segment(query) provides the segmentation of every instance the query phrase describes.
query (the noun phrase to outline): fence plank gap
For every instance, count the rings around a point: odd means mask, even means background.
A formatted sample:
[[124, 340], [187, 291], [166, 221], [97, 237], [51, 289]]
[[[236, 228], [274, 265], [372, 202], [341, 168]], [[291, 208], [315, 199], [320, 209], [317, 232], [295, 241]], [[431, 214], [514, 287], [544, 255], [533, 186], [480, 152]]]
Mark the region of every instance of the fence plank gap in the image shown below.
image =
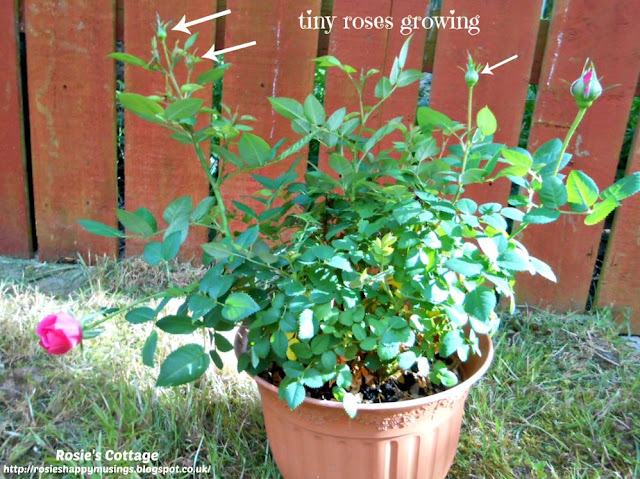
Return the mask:
[[23, 132], [21, 79], [19, 67], [20, 63], [16, 5], [14, 1], [5, 1], [0, 6], [0, 42], [4, 47], [6, 61], [0, 72], [0, 82], [2, 94], [0, 124], [0, 158], [2, 158], [2, 167], [0, 171], [0, 189], [2, 196], [0, 203], [0, 216], [4, 219], [0, 224], [0, 254], [24, 257], [30, 257], [32, 253], [30, 215], [28, 193], [28, 183]]
[[64, 257], [75, 257], [76, 252], [114, 255], [117, 251], [115, 239], [98, 237], [83, 230], [76, 221], [82, 218], [89, 218], [115, 226], [116, 185], [115, 104], [114, 100], [115, 80], [114, 64], [104, 57], [115, 48], [115, 1], [91, 3], [81, 0], [62, 0], [55, 2], [28, 0], [25, 5], [30, 120], [34, 197], [39, 252], [40, 260], [54, 260]]
[[[541, 73], [537, 102], [528, 147], [535, 149], [552, 138], [564, 136], [572, 122], [577, 109], [567, 84], [579, 76], [585, 59], [590, 56], [595, 62], [599, 76], [604, 76], [605, 85], [618, 84], [622, 86], [605, 92], [588, 112], [569, 149], [575, 153], [571, 163], [565, 170], [576, 169], [582, 170], [601, 185], [610, 184], [614, 179], [631, 103], [640, 70], [640, 30], [636, 27], [640, 19], [640, 11], [633, 0], [620, 1], [614, 4], [581, 0], [557, 0]], [[520, 302], [549, 305], [560, 311], [584, 310], [602, 232], [602, 225], [586, 227], [581, 216], [565, 215], [556, 223], [539, 228], [534, 226], [526, 230], [523, 240], [532, 255], [548, 262], [556, 273], [560, 286], [540, 278], [523, 275], [518, 281], [517, 297]], [[602, 31], [607, 33], [605, 42]]]
[[[193, 147], [179, 143], [171, 138], [169, 130], [149, 123], [127, 112], [125, 116], [125, 146], [126, 210], [133, 211], [143, 206], [149, 208], [159, 221], [159, 229], [163, 211], [174, 198], [187, 195], [191, 197], [194, 205], [209, 194], [209, 188], [205, 173], [198, 162]], [[215, 0], [194, 3], [186, 0], [142, 0], [127, 3], [124, 11], [125, 29], [125, 51], [145, 59], [150, 58], [150, 40], [154, 32], [151, 27], [157, 11], [163, 21], [172, 20], [174, 26], [185, 14], [188, 21], [209, 15], [217, 9]], [[147, 94], [162, 94], [166, 91], [164, 77], [130, 65], [125, 66], [125, 91]], [[203, 228], [192, 228], [180, 254], [180, 259], [197, 261], [202, 255], [200, 245], [207, 241], [207, 231]], [[208, 22], [193, 27], [192, 33], [200, 32], [196, 47], [201, 54], [205, 53], [214, 41], [215, 23]], [[142, 254], [145, 241], [126, 240], [126, 256]], [[190, 36], [181, 32], [168, 30], [167, 44], [172, 48], [176, 41], [183, 43]], [[198, 64], [194, 77], [213, 67], [212, 62], [205, 61]], [[212, 99], [210, 90], [204, 89], [195, 95], [210, 104]], [[178, 68], [177, 73], [181, 83], [186, 81], [186, 69]]]

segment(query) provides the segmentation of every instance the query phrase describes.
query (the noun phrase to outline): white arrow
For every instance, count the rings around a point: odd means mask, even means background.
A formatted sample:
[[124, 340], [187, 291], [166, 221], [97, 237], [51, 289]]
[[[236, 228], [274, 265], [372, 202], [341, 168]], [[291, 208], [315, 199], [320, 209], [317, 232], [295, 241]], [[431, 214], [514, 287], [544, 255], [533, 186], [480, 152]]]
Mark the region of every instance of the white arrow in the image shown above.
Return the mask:
[[482, 71], [481, 70], [481, 74], [488, 74], [492, 75], [494, 74], [492, 70], [496, 69], [497, 68], [518, 58], [517, 54], [510, 57], [503, 61], [496, 64], [491, 67], [490, 67], [488, 63], [486, 65]]
[[186, 33], [191, 35], [191, 33], [188, 27], [202, 23], [230, 14], [232, 10], [228, 9], [227, 10], [214, 14], [197, 19], [190, 22], [186, 22], [186, 15], [184, 15], [177, 25], [171, 29], [174, 30]]
[[249, 47], [256, 45], [256, 41], [252, 41], [239, 45], [220, 50], [221, 51], [215, 51], [215, 44], [210, 48], [208, 52], [201, 57], [213, 60], [217, 60], [217, 55]]

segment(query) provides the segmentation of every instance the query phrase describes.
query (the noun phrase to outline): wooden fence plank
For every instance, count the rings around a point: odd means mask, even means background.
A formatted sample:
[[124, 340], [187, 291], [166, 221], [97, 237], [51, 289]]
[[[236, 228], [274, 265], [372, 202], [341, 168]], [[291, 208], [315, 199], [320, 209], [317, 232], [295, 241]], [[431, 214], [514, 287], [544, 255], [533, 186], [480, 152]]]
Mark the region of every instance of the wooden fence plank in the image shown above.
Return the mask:
[[25, 163], [22, 124], [22, 99], [20, 83], [17, 17], [15, 1], [5, 1], [0, 6], [0, 44], [3, 45], [7, 61], [0, 71], [0, 90], [2, 94], [0, 102], [0, 156], [2, 163], [0, 170], [0, 189], [2, 196], [0, 203], [0, 217], [4, 218], [0, 225], [0, 254], [29, 257], [32, 252], [28, 197], [28, 184]]
[[[298, 17], [302, 13], [311, 10], [311, 15], [320, 15], [321, 0], [276, 0], [268, 2], [258, 2], [251, 0], [239, 0], [229, 3], [232, 12], [226, 19], [225, 48], [253, 41], [258, 42], [255, 46], [229, 53], [224, 58], [233, 64], [225, 76], [222, 101], [240, 114], [248, 114], [258, 118], [254, 125], [254, 133], [262, 137], [272, 146], [281, 138], [297, 136], [291, 131], [290, 121], [279, 116], [272, 109], [267, 97], [290, 97], [302, 102], [313, 89], [315, 65], [313, 61], [317, 53], [318, 30], [301, 30]], [[223, 194], [226, 203], [230, 205], [233, 200], [245, 202], [257, 208], [256, 202], [247, 201], [244, 195], [251, 195], [262, 187], [248, 175], [238, 175], [224, 185]], [[278, 164], [256, 172], [264, 176], [274, 177], [289, 169], [291, 161], [286, 160]], [[298, 154], [304, 158], [297, 169], [302, 175], [307, 166], [306, 149]]]
[[[607, 246], [607, 250], [598, 285], [595, 302], [597, 306], [604, 307], [612, 305], [619, 309], [630, 308], [631, 315], [630, 320], [632, 332], [640, 335], [640, 277], [638, 273], [640, 269], [640, 196], [635, 196], [626, 200], [615, 214], [612, 230]], [[634, 144], [627, 167], [627, 174], [640, 170], [640, 125], [636, 132]]]
[[[127, 112], [125, 118], [125, 207], [131, 212], [141, 207], [148, 207], [162, 225], [162, 213], [171, 201], [181, 196], [190, 195], [195, 205], [209, 194], [208, 182], [191, 146], [182, 144], [170, 138], [170, 131], [157, 125], [153, 125]], [[150, 58], [150, 40], [154, 32], [150, 24], [155, 23], [156, 11], [163, 21], [171, 20], [176, 24], [185, 14], [188, 21], [212, 14], [216, 11], [216, 0], [208, 0], [196, 2], [185, 0], [139, 0], [126, 3], [124, 12], [125, 32], [125, 51], [145, 59]], [[164, 77], [128, 64], [125, 68], [125, 90], [148, 95], [166, 91]], [[184, 260], [197, 260], [202, 254], [200, 245], [207, 241], [207, 231], [202, 228], [192, 228], [179, 257]], [[208, 22], [192, 28], [192, 33], [200, 32], [195, 48], [203, 55], [213, 43], [215, 24]], [[126, 240], [126, 256], [141, 255], [146, 242]], [[172, 48], [176, 41], [183, 43], [190, 36], [181, 32], [168, 30], [167, 44]], [[210, 104], [212, 100], [211, 91], [204, 89], [196, 95]], [[197, 74], [212, 68], [212, 62], [204, 61], [197, 66]], [[184, 84], [186, 70], [178, 69], [179, 80]]]
[[[512, 146], [517, 146], [520, 133], [530, 75], [534, 57], [542, 0], [527, 1], [511, 0], [504, 2], [479, 2], [475, 0], [444, 0], [441, 16], [453, 16], [480, 17], [480, 33], [471, 36], [466, 30], [442, 29], [438, 32], [430, 107], [443, 112], [453, 119], [466, 123], [466, 101], [468, 90], [463, 73], [457, 68], [466, 66], [468, 51], [477, 63], [493, 65], [517, 53], [517, 59], [495, 70], [494, 75], [480, 75], [480, 81], [474, 89], [474, 117], [478, 109], [488, 105], [497, 118], [499, 127], [494, 140]], [[506, 179], [501, 179], [493, 184], [475, 185], [468, 189], [468, 194], [480, 203], [491, 202], [506, 203], [512, 184]]]
[[112, 255], [116, 253], [117, 240], [98, 237], [83, 230], [76, 221], [81, 218], [90, 218], [115, 226], [116, 184], [115, 106], [114, 102], [115, 72], [113, 63], [104, 57], [114, 49], [115, 21], [115, 1], [89, 2], [82, 0], [37, 1], [27, 0], [25, 9], [26, 23], [30, 122], [36, 222], [40, 260], [51, 260], [66, 256], [75, 256], [76, 252]]
[[[634, 90], [640, 69], [640, 11], [635, 0], [623, 0], [613, 3], [594, 0], [557, 0], [541, 74], [541, 80], [529, 143], [534, 149], [552, 138], [564, 136], [572, 122], [577, 109], [566, 81], [572, 81], [579, 76], [586, 57], [590, 56], [595, 62], [598, 74], [604, 76], [605, 85], [618, 84], [622, 86], [604, 93], [588, 112], [569, 150], [575, 152], [571, 167], [584, 171], [600, 185], [610, 184], [614, 178]], [[526, 231], [523, 239], [531, 254], [549, 263], [555, 271], [559, 282], [559, 286], [540, 278], [523, 275], [518, 284], [517, 296], [520, 301], [550, 305], [559, 310], [581, 310], [585, 307], [603, 225], [586, 227], [581, 216], [565, 215], [556, 223], [539, 227], [533, 226]]]

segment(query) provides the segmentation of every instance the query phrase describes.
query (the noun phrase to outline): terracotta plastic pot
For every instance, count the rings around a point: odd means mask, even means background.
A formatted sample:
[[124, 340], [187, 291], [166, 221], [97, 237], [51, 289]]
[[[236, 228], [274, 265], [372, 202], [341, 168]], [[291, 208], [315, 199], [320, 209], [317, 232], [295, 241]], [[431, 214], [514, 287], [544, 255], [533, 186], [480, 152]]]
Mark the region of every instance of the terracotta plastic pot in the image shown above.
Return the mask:
[[[453, 461], [458, 443], [465, 401], [471, 386], [484, 375], [493, 358], [493, 347], [490, 337], [482, 336], [480, 340], [481, 357], [475, 356], [463, 365], [463, 382], [451, 389], [425, 398], [391, 403], [360, 405], [356, 418], [350, 419], [340, 403], [306, 398], [299, 407], [291, 411], [285, 402], [279, 399], [277, 388], [259, 377], [255, 377], [260, 394], [267, 435], [274, 458], [285, 479], [441, 479], [445, 477]], [[236, 338], [236, 354], [241, 353], [247, 346], [242, 331]]]

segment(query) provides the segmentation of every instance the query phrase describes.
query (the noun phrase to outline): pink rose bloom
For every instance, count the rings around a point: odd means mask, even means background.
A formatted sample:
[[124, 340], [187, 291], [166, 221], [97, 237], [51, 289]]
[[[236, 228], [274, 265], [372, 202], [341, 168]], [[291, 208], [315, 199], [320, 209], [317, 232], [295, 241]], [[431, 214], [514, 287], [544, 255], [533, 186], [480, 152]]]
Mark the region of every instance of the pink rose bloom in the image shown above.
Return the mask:
[[46, 316], [38, 325], [35, 332], [40, 336], [40, 345], [50, 354], [61, 355], [66, 353], [77, 346], [82, 341], [82, 328], [79, 322], [72, 316], [64, 312], [58, 312], [58, 313]]

